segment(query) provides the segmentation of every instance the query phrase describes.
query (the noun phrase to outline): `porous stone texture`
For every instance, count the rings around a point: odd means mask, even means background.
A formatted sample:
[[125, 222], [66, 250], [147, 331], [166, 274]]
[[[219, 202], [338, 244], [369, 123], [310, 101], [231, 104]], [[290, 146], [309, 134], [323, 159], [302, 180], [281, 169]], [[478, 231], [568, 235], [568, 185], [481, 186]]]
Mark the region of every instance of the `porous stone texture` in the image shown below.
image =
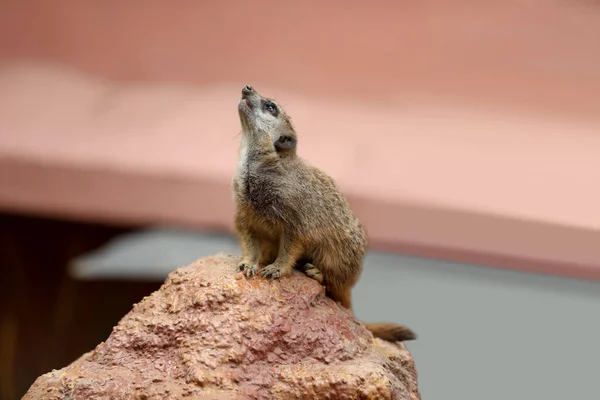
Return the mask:
[[272, 281], [257, 277], [249, 279], [236, 272], [239, 257], [221, 254], [202, 259], [171, 273], [161, 288], [135, 305], [113, 330], [108, 339], [67, 367], [39, 376], [23, 399], [362, 399], [420, 399], [414, 361], [403, 344], [392, 344], [376, 339], [343, 308], [326, 297], [322, 286], [298, 272], [289, 277]]

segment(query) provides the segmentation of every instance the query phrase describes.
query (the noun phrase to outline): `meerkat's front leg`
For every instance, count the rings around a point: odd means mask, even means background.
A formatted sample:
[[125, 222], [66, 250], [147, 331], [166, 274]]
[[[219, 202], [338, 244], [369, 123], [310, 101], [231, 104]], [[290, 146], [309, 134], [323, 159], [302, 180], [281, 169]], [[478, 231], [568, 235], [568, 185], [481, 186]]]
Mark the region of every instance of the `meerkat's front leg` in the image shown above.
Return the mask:
[[296, 240], [291, 235], [284, 233], [280, 243], [278, 255], [275, 261], [258, 272], [264, 277], [274, 279], [282, 277], [291, 274], [292, 271], [297, 261], [301, 256], [303, 249], [300, 241]]
[[242, 253], [242, 259], [237, 269], [238, 271], [243, 271], [247, 277], [253, 276], [257, 273], [258, 269], [260, 254], [260, 244], [258, 239], [254, 233], [250, 230], [240, 230]]

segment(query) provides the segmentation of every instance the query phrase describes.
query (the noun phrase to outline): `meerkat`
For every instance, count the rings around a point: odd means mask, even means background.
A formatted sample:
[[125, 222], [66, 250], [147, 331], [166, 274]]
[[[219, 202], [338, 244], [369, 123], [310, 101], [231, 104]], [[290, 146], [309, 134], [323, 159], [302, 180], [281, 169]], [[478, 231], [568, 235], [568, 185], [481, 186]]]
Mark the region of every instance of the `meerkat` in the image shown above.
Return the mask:
[[[359, 278], [367, 245], [367, 235], [361, 223], [352, 211], [349, 204], [332, 178], [319, 169], [308, 164], [297, 155], [297, 135], [285, 110], [272, 99], [263, 97], [250, 86], [244, 86], [238, 108], [242, 131], [237, 170], [233, 180], [234, 197], [236, 206], [235, 219], [235, 229], [240, 239], [242, 250], [242, 259], [237, 269], [249, 277], [257, 274], [266, 278], [276, 279], [290, 274], [295, 267], [324, 286], [329, 297], [351, 311], [351, 290]], [[392, 324], [364, 324], [376, 337], [392, 342], [416, 339], [416, 335], [404, 326]]]

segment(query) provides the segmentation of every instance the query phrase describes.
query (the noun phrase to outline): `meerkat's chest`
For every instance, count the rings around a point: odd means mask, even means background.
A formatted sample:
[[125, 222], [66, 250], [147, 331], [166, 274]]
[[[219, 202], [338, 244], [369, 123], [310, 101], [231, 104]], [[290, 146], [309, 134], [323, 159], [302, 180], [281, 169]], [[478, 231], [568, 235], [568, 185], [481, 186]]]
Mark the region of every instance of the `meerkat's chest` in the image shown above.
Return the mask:
[[236, 191], [243, 188], [245, 193], [247, 188], [255, 179], [259, 168], [258, 160], [252, 154], [245, 142], [245, 140], [243, 140], [239, 150], [237, 167], [234, 179], [234, 184], [237, 186]]
[[257, 198], [261, 198], [261, 192], [269, 191], [270, 181], [266, 172], [261, 170], [261, 162], [255, 158], [246, 146], [241, 146], [239, 154], [237, 168], [234, 179], [235, 193], [236, 199], [251, 202]]
[[251, 174], [257, 174], [261, 168], [262, 160], [257, 153], [257, 150], [249, 146], [248, 141], [244, 136], [241, 142], [238, 155], [238, 159], [236, 173], [236, 179], [247, 180], [247, 177]]

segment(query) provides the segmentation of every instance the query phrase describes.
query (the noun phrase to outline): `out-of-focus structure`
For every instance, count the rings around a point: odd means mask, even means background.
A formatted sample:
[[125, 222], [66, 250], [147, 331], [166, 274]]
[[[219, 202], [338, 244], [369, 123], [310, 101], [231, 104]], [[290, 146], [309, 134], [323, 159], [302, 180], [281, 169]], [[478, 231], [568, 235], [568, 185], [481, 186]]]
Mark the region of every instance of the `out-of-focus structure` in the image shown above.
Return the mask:
[[514, 1], [481, 4], [476, 2], [385, 2], [376, 7], [344, 2], [290, 4], [266, 2], [202, 4], [190, 1], [173, 6], [157, 2], [80, 2], [63, 0], [51, 3], [28, 1], [4, 3], [1, 16], [0, 135], [2, 186], [0, 204], [6, 210], [135, 223], [168, 222], [227, 228], [231, 225], [230, 177], [235, 166], [238, 126], [235, 106], [240, 87], [248, 81], [286, 104], [301, 133], [302, 154], [334, 175], [348, 192], [369, 228], [374, 245], [469, 260], [498, 260], [498, 264], [592, 277], [600, 277], [598, 240], [600, 194], [592, 183], [599, 179], [598, 157], [600, 112], [600, 12], [595, 2], [540, 2]]
[[[369, 231], [373, 249], [590, 280], [600, 279], [600, 193], [596, 184], [600, 179], [600, 6], [594, 1], [396, 2], [301, 2], [93, 1], [57, 0], [50, 2], [25, 0], [0, 3], [0, 206], [1, 262], [14, 289], [5, 293], [2, 327], [4, 350], [20, 340], [27, 344], [21, 363], [25, 383], [54, 364], [33, 358], [52, 343], [64, 343], [59, 323], [49, 338], [38, 335], [45, 325], [39, 318], [63, 322], [70, 318], [59, 305], [71, 300], [65, 263], [128, 229], [158, 224], [223, 232], [231, 231], [233, 203], [229, 184], [235, 165], [239, 126], [235, 107], [242, 86], [249, 83], [282, 102], [293, 118], [300, 135], [300, 153], [337, 179]], [[134, 301], [152, 285], [128, 294], [127, 301]], [[1, 373], [5, 389], [13, 372]], [[14, 371], [11, 361], [3, 361], [4, 371]], [[19, 358], [7, 349], [7, 360]], [[98, 286], [99, 297], [107, 290]]]

